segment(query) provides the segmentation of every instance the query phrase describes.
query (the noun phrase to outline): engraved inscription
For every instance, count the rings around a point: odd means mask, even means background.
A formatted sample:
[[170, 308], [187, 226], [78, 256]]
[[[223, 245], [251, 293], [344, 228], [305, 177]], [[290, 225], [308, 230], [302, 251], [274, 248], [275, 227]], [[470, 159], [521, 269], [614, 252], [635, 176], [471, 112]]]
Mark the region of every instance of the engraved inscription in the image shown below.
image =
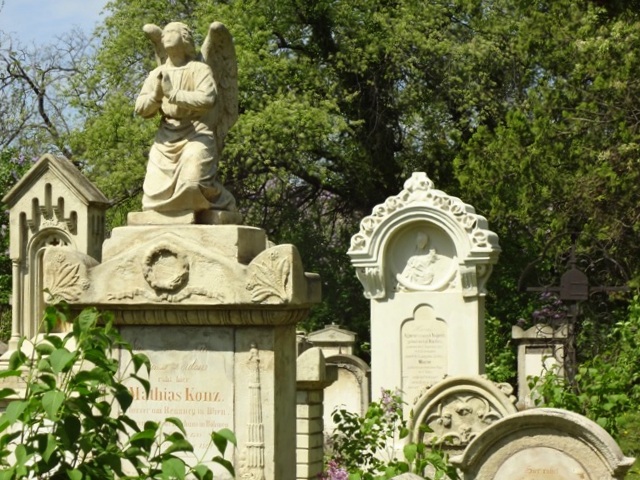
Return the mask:
[[[146, 421], [160, 422], [169, 417], [178, 417], [184, 424], [188, 439], [193, 445], [196, 456], [201, 457], [209, 447], [211, 431], [227, 428], [233, 429], [233, 337], [229, 328], [217, 328], [214, 335], [211, 328], [197, 327], [175, 327], [167, 326], [160, 330], [154, 327], [126, 327], [122, 334], [133, 344], [135, 353], [144, 353], [149, 357], [151, 364], [150, 382], [151, 388], [147, 395], [143, 387], [134, 381], [128, 385], [134, 400], [127, 413], [142, 425]], [[213, 450], [209, 450], [208, 457], [212, 456]]]
[[545, 447], [533, 447], [519, 451], [505, 461], [499, 468], [493, 480], [592, 480], [582, 465], [575, 459], [567, 454], [556, 449]]
[[402, 389], [406, 396], [406, 400], [413, 401], [424, 387], [441, 380], [447, 372], [447, 327], [444, 321], [436, 318], [432, 309], [427, 306], [421, 306], [416, 310], [414, 319], [406, 321], [402, 327]]

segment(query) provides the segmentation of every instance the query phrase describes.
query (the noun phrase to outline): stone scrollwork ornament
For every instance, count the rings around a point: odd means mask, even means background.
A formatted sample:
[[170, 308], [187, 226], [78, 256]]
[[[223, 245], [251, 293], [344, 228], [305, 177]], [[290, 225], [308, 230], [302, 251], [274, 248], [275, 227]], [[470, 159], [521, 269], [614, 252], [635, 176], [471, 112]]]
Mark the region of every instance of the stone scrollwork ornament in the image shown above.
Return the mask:
[[[513, 389], [508, 385], [497, 384], [478, 376], [473, 377], [449, 377], [427, 389], [414, 405], [414, 415], [411, 427], [413, 440], [428, 445], [438, 445], [449, 453], [461, 451], [477, 436], [496, 421], [516, 412], [515, 399], [511, 394]], [[426, 432], [420, 427], [427, 426]]]
[[[497, 235], [489, 230], [486, 219], [475, 213], [475, 209], [461, 200], [435, 188], [433, 183], [424, 172], [415, 172], [404, 184], [404, 189], [397, 195], [388, 198], [385, 202], [374, 207], [371, 214], [362, 219], [359, 232], [352, 237], [348, 253], [364, 288], [365, 297], [372, 299], [385, 299], [392, 291], [407, 292], [434, 291], [456, 288], [466, 297], [484, 294], [483, 286], [490, 270], [484, 270], [475, 275], [476, 267], [495, 263], [500, 250]], [[393, 271], [385, 260], [385, 255], [391, 242], [405, 231], [420, 225], [424, 232], [419, 232], [415, 240], [414, 250], [402, 271]], [[437, 241], [432, 245], [426, 231], [434, 230], [442, 233], [437, 237], [455, 247], [449, 252], [440, 251]], [[451, 284], [457, 274], [463, 285]], [[455, 273], [453, 261], [457, 263], [460, 271]]]

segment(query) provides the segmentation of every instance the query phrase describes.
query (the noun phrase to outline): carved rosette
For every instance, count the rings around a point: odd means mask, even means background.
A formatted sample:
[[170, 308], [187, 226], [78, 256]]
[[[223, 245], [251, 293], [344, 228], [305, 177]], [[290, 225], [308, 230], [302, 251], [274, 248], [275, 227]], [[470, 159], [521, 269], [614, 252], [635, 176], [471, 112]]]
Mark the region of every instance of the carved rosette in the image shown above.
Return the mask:
[[[359, 232], [352, 237], [349, 252], [358, 277], [362, 283], [367, 298], [378, 299], [385, 298], [387, 289], [395, 285], [385, 285], [386, 269], [383, 257], [388, 240], [398, 231], [415, 222], [422, 222], [436, 226], [449, 234], [455, 247], [457, 259], [462, 269], [459, 276], [462, 285], [455, 287], [461, 289], [464, 296], [476, 295], [482, 292], [489, 270], [475, 272], [476, 266], [495, 263], [500, 250], [497, 235], [489, 230], [486, 219], [476, 214], [473, 207], [435, 188], [433, 183], [424, 172], [416, 172], [404, 183], [404, 189], [397, 195], [388, 198], [385, 202], [374, 207], [372, 213], [361, 221]], [[449, 275], [447, 286], [457, 277], [455, 271]], [[417, 288], [411, 287], [407, 291], [428, 290], [423, 286]]]

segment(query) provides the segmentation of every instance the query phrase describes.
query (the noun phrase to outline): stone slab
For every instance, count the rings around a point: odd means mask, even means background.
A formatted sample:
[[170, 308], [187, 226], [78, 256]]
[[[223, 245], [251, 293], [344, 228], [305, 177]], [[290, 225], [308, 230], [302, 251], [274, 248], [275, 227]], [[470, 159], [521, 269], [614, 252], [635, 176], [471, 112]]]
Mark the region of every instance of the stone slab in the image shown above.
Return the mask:
[[174, 212], [159, 212], [151, 210], [139, 212], [130, 212], [127, 217], [128, 226], [174, 225], [196, 224], [209, 225], [238, 225], [242, 223], [244, 217], [238, 212], [234, 212], [218, 210], [210, 210], [195, 212], [191, 210], [187, 210]]
[[[210, 459], [217, 453], [214, 447], [207, 451], [208, 439], [212, 431], [227, 427], [235, 433], [239, 446], [226, 456], [234, 465], [239, 478], [248, 473], [260, 471], [266, 480], [293, 480], [295, 473], [295, 449], [296, 423], [290, 412], [295, 412], [295, 326], [268, 327], [180, 326], [121, 326], [122, 336], [133, 345], [134, 352], [147, 354], [152, 364], [150, 379], [151, 389], [148, 399], [136, 382], [128, 385], [135, 397], [129, 411], [132, 417], [140, 422], [148, 420], [160, 421], [168, 416], [178, 417], [184, 423], [188, 438], [194, 445], [196, 455]], [[228, 480], [227, 474], [216, 466], [214, 478]], [[123, 356], [121, 366], [126, 369], [127, 357]], [[254, 467], [247, 463], [246, 459], [253, 459]]]
[[402, 389], [406, 399], [415, 399], [426, 385], [431, 385], [442, 379], [448, 372], [448, 331], [446, 323], [442, 320], [435, 317], [435, 312], [427, 306], [420, 306], [416, 311], [413, 319], [407, 320], [402, 326], [401, 338], [402, 372]]
[[[135, 351], [147, 355], [151, 363], [151, 371], [149, 377], [151, 387], [148, 397], [141, 385], [134, 381], [127, 386], [135, 399], [127, 413], [141, 425], [146, 421], [163, 422], [168, 416], [182, 419], [189, 441], [193, 444], [196, 457], [213, 457], [210, 442], [211, 433], [225, 428], [234, 429], [234, 336], [232, 328], [182, 327], [171, 326], [153, 330], [147, 327], [128, 327], [123, 330], [123, 337], [132, 344]], [[121, 360], [121, 365], [126, 366], [129, 360], [125, 355]]]
[[586, 480], [591, 478], [582, 465], [575, 459], [565, 453], [555, 449], [546, 447], [533, 447], [516, 453], [502, 464], [495, 475], [494, 480]]

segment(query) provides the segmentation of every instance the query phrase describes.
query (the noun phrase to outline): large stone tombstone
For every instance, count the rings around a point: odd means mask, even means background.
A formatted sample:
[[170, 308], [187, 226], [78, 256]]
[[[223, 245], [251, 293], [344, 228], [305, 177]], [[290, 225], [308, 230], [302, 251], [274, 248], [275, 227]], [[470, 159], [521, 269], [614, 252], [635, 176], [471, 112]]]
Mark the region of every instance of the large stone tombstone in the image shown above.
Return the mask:
[[622, 480], [634, 462], [633, 458], [625, 457], [619, 447], [607, 432], [594, 422], [576, 413], [555, 409], [542, 408], [525, 411], [501, 419], [485, 430], [472, 441], [462, 455], [451, 458], [451, 462], [463, 471], [463, 480]]
[[88, 256], [96, 261], [100, 259], [102, 243], [104, 236], [105, 211], [109, 205], [108, 199], [66, 158], [49, 154], [41, 157], [16, 185], [2, 199], [9, 211], [10, 221], [10, 255], [12, 262], [12, 332], [9, 344], [9, 352], [15, 349], [20, 337], [33, 338], [38, 332], [44, 304], [42, 298], [44, 267], [42, 261], [45, 248], [51, 246], [64, 246]]
[[403, 191], [374, 208], [372, 214], [362, 220], [360, 231], [352, 237], [349, 254], [367, 298], [371, 298], [372, 393], [379, 396], [381, 389], [401, 388], [409, 409], [424, 387], [435, 383], [447, 375], [476, 375], [484, 372], [484, 287], [500, 251], [497, 236], [487, 228], [486, 220], [475, 213], [474, 208], [436, 189], [425, 173], [417, 172], [405, 183]]
[[[258, 475], [254, 478], [294, 480], [295, 476], [296, 421], [291, 414], [296, 409], [296, 324], [307, 315], [310, 306], [319, 300], [319, 280], [317, 275], [305, 274], [297, 250], [291, 245], [270, 246], [263, 230], [248, 226], [171, 223], [172, 217], [167, 216], [161, 226], [138, 225], [116, 228], [104, 245], [101, 263], [70, 249], [62, 247], [44, 250], [44, 263], [58, 265], [57, 269], [46, 270], [43, 283], [57, 296], [67, 299], [74, 310], [89, 305], [112, 311], [123, 337], [133, 344], [135, 352], [145, 353], [151, 360], [151, 390], [148, 397], [138, 384], [129, 386], [135, 398], [130, 411], [133, 418], [141, 422], [174, 416], [182, 419], [197, 456], [214, 454], [207, 449], [210, 432], [226, 427], [234, 430], [238, 439], [238, 449], [232, 460], [239, 475]], [[72, 271], [76, 274], [64, 284], [58, 280], [63, 271]], [[220, 470], [215, 478], [229, 478]], [[127, 358], [122, 357], [121, 364], [126, 369]]]

